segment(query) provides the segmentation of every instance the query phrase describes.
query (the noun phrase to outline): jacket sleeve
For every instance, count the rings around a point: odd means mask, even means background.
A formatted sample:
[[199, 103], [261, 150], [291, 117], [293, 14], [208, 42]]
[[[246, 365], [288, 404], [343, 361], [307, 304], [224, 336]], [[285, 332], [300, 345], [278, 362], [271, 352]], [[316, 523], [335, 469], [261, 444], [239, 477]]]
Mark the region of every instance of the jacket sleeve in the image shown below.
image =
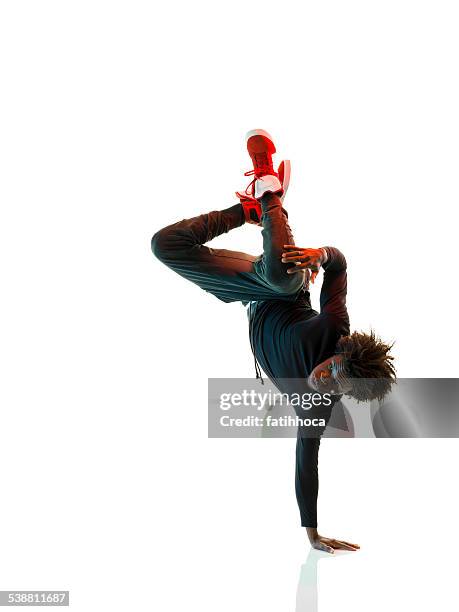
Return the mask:
[[300, 513], [301, 523], [302, 527], [317, 527], [317, 503], [319, 483], [318, 472], [318, 458], [321, 439], [331, 418], [334, 404], [332, 406], [320, 409], [320, 416], [324, 419], [325, 425], [315, 428], [315, 437], [307, 437], [311, 432], [308, 426], [305, 430], [300, 426], [297, 433], [295, 485], [296, 495]]
[[320, 305], [321, 313], [325, 313], [347, 318], [346, 298], [347, 290], [347, 265], [345, 257], [337, 248], [328, 246], [324, 248], [327, 254], [327, 261], [323, 264], [324, 274], [320, 297]]
[[296, 464], [295, 483], [296, 497], [300, 513], [301, 525], [304, 527], [317, 527], [317, 516], [318, 478], [318, 457], [320, 442], [320, 438], [311, 438], [301, 437], [299, 428], [297, 437], [296, 452]]

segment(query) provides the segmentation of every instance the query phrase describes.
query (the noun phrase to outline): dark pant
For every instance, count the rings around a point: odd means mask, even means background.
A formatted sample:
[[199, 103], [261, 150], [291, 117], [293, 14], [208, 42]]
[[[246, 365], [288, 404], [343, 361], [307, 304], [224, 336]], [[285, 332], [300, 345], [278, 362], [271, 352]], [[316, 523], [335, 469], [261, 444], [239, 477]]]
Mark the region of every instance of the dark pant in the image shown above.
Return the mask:
[[282, 245], [294, 243], [287, 216], [279, 197], [273, 194], [267, 194], [261, 199], [262, 219], [263, 254], [257, 258], [245, 253], [206, 247], [205, 243], [220, 235], [240, 226], [244, 223], [244, 214], [240, 203], [221, 211], [215, 211], [192, 218], [183, 220], [159, 230], [152, 238], [152, 249], [157, 258], [173, 270], [225, 302], [239, 301], [244, 302], [277, 299], [293, 300], [303, 287], [305, 276], [299, 273], [290, 275], [285, 272], [290, 264], [281, 263]]

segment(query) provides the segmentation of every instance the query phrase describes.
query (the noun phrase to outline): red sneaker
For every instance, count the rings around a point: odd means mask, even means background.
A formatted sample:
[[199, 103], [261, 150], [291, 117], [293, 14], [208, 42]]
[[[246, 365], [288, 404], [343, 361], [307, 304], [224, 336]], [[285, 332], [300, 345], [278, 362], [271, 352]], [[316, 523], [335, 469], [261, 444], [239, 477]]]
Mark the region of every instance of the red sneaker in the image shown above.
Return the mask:
[[[245, 176], [254, 176], [254, 178], [245, 190], [246, 195], [260, 199], [265, 192], [282, 193], [282, 187], [279, 181], [278, 173], [274, 171], [272, 156], [276, 151], [272, 137], [265, 130], [258, 129], [249, 131], [246, 136], [247, 148], [253, 164], [253, 170], [245, 172]], [[262, 181], [263, 177], [268, 177]]]
[[[261, 225], [261, 204], [257, 199], [245, 192], [236, 192], [236, 195], [239, 199], [243, 207], [246, 222], [258, 225]], [[289, 160], [285, 160], [280, 163], [277, 174], [282, 187], [283, 192], [280, 198], [283, 202], [289, 186], [291, 170], [291, 165]]]

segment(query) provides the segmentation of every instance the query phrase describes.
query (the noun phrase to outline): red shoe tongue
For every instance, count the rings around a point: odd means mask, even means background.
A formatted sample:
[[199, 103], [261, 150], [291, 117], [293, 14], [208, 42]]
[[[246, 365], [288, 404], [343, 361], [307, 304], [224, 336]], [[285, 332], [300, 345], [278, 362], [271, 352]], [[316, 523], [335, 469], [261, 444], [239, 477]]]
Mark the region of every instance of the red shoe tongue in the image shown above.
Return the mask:
[[250, 155], [263, 153], [271, 155], [277, 152], [273, 142], [268, 138], [264, 135], [253, 135], [248, 139], [247, 144], [247, 148]]
[[255, 176], [259, 177], [271, 174], [275, 174], [271, 158], [264, 152], [262, 153], [255, 153], [253, 156], [254, 172]]

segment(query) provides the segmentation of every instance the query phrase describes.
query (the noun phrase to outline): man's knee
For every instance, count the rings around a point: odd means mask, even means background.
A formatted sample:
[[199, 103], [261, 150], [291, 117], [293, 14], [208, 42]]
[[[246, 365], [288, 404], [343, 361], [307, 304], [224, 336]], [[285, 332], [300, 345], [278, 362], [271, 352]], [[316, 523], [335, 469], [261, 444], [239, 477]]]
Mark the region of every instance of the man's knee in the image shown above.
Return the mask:
[[301, 273], [289, 274], [284, 270], [278, 272], [269, 274], [267, 279], [270, 285], [276, 293], [287, 295], [294, 295], [301, 289], [304, 283], [304, 278]]
[[151, 240], [151, 248], [154, 255], [161, 261], [165, 261], [170, 253], [172, 249], [171, 248], [170, 236], [167, 228], [163, 228], [154, 234]]

